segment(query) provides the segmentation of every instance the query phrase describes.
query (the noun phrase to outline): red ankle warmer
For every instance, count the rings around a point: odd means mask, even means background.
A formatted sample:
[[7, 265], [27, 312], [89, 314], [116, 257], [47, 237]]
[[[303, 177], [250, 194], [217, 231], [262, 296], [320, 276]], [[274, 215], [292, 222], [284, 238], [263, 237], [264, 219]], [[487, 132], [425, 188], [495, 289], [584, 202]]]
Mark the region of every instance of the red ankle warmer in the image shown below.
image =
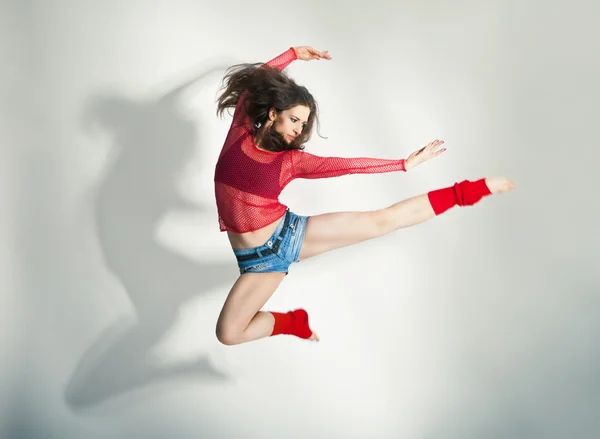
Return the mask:
[[485, 179], [481, 179], [473, 182], [467, 180], [457, 183], [450, 187], [432, 191], [427, 194], [432, 207], [437, 216], [456, 205], [463, 206], [471, 206], [481, 200], [485, 196], [492, 194], [485, 183]]
[[312, 331], [309, 326], [308, 321], [308, 314], [303, 308], [285, 313], [271, 312], [275, 319], [274, 328], [271, 337], [280, 334], [285, 334], [294, 335], [304, 339], [308, 339], [312, 335]]

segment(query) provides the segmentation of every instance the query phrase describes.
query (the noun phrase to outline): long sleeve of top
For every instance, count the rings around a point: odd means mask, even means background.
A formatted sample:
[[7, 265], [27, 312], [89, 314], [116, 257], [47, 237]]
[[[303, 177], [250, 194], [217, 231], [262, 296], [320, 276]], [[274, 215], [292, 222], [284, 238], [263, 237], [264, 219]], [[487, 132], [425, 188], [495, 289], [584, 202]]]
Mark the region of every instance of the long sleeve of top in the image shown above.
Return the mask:
[[289, 160], [290, 164], [289, 175], [290, 181], [295, 178], [314, 179], [336, 177], [351, 174], [368, 174], [383, 173], [397, 171], [406, 171], [405, 164], [405, 159], [387, 159], [360, 157], [356, 158], [328, 157], [321, 157], [303, 151], [291, 150]]
[[[270, 152], [259, 149], [254, 142], [254, 130], [245, 114], [245, 103], [242, 95], [234, 113], [234, 118], [215, 168], [215, 193], [220, 230], [244, 233], [260, 229], [280, 219], [288, 207], [279, 202], [279, 196], [283, 189], [293, 180], [297, 178], [312, 179], [334, 177], [350, 174], [369, 174], [399, 171], [406, 171], [404, 159], [395, 159], [322, 157], [298, 150]], [[290, 49], [265, 64], [283, 71], [297, 57], [294, 49]]]

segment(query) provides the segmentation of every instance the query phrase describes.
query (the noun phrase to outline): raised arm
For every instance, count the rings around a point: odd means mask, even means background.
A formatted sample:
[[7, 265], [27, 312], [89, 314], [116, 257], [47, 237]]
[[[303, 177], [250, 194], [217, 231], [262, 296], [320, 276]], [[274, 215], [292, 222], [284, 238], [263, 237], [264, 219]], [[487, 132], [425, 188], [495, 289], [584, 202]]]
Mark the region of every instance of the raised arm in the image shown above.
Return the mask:
[[292, 47], [282, 54], [264, 64], [281, 71], [286, 67], [294, 60], [298, 59], [303, 61], [318, 60], [323, 59], [330, 60], [333, 58], [329, 55], [329, 51], [321, 51], [309, 46], [299, 46], [295, 47]]
[[265, 65], [280, 71], [284, 69], [295, 60], [298, 59], [297, 53], [293, 47], [290, 47], [288, 50], [274, 58], [264, 64]]
[[[331, 57], [327, 51], [319, 51], [309, 46], [300, 46], [296, 47], [292, 47], [276, 57], [266, 62], [263, 66], [268, 66], [281, 72], [284, 69], [295, 60], [309, 61], [314, 59], [318, 60], [322, 59], [331, 60]], [[245, 109], [247, 92], [244, 92], [238, 100], [233, 117], [234, 121], [233, 125], [242, 125], [250, 128], [250, 123], [244, 109]]]
[[[246, 100], [248, 92], [244, 91], [238, 100], [233, 117], [233, 126], [242, 126], [250, 128], [250, 122], [246, 113], [245, 107], [246, 105]], [[281, 54], [267, 62], [264, 65], [271, 67], [279, 71], [281, 71], [287, 67], [291, 62], [297, 59], [296, 51], [291, 47]]]

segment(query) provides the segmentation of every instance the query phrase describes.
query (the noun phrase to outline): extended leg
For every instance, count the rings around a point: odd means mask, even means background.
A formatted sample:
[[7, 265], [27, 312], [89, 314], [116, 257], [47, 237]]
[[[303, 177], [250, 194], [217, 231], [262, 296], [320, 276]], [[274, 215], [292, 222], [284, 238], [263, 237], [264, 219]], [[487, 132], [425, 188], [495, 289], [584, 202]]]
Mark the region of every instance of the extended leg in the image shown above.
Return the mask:
[[343, 247], [381, 236], [398, 229], [418, 224], [426, 221], [456, 205], [466, 206], [475, 204], [484, 196], [504, 192], [513, 188], [512, 182], [503, 177], [495, 177], [471, 182], [465, 181], [450, 187], [434, 191], [399, 202], [389, 207], [375, 211], [361, 212], [345, 212], [329, 213], [310, 217], [299, 258], [301, 260], [335, 249]]

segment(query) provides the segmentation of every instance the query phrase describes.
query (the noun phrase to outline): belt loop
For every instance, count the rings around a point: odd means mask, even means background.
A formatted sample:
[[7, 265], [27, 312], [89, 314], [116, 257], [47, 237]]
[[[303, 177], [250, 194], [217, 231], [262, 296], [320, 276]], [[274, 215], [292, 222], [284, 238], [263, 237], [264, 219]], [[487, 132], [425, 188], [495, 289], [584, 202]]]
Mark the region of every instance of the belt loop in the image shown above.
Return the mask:
[[256, 252], [257, 253], [259, 258], [263, 257], [262, 256], [262, 252], [261, 254], [260, 249], [257, 249]]
[[[274, 242], [269, 241], [267, 245], [268, 248], [266, 249], [269, 253], [273, 253], [277, 254], [281, 243], [289, 226], [291, 213], [287, 207], [285, 215], [283, 222], [282, 228], [278, 236], [275, 236]], [[257, 248], [257, 252], [259, 257], [263, 257], [261, 253]]]
[[282, 230], [281, 229], [280, 235], [284, 235], [288, 226], [289, 226], [290, 218], [291, 215], [288, 209], [286, 212], [286, 213]]

